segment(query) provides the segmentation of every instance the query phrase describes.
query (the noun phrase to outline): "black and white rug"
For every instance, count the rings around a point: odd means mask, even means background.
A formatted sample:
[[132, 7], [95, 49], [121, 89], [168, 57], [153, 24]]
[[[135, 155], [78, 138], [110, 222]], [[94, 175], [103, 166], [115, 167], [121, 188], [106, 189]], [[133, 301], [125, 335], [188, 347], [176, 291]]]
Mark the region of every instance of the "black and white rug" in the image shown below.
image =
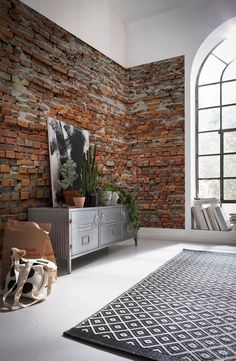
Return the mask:
[[182, 252], [93, 315], [64, 333], [65, 336], [73, 339], [86, 341], [95, 344], [105, 346], [106, 350], [110, 349], [124, 351], [130, 354], [144, 357], [148, 359], [162, 361], [221, 361], [236, 361], [236, 253], [230, 253], [184, 250]]

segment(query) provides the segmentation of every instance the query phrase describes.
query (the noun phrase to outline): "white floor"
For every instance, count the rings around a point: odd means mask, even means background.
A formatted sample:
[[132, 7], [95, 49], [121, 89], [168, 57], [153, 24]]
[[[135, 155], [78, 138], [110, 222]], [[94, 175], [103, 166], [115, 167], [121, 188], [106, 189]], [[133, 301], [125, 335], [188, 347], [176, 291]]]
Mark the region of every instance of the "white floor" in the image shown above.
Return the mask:
[[73, 261], [73, 270], [70, 276], [66, 274], [59, 276], [51, 294], [46, 301], [28, 308], [12, 312], [0, 310], [0, 361], [104, 361], [139, 360], [131, 356], [129, 357], [112, 353], [62, 337], [63, 331], [72, 327], [95, 312], [157, 268], [184, 248], [236, 252], [236, 247], [201, 244], [185, 243], [151, 240], [141, 240], [136, 248], [131, 241], [119, 244]]

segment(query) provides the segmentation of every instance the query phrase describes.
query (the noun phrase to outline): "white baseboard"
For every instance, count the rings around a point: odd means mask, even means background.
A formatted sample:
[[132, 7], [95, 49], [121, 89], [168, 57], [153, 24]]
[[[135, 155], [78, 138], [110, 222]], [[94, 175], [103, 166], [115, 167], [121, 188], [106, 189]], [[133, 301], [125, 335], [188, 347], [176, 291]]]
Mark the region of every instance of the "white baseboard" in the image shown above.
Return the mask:
[[142, 227], [139, 231], [139, 237], [142, 239], [152, 239], [172, 241], [197, 242], [201, 243], [204, 242], [208, 243], [217, 244], [236, 245], [236, 231], [214, 231], [194, 230], [178, 229], [156, 228], [148, 228]]

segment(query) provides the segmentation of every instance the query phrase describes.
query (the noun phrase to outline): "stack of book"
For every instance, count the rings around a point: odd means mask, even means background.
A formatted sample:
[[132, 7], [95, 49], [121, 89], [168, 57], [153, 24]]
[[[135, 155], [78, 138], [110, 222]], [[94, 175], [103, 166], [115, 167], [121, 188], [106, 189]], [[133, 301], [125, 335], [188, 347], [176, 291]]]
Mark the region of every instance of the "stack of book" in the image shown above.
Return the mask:
[[215, 198], [209, 198], [205, 199], [194, 199], [194, 206], [191, 207], [192, 214], [195, 225], [197, 229], [205, 230], [228, 231], [232, 229], [229, 221], [225, 215], [222, 209], [219, 205], [219, 201]]
[[230, 223], [232, 226], [234, 231], [236, 231], [236, 213], [230, 213], [229, 218]]

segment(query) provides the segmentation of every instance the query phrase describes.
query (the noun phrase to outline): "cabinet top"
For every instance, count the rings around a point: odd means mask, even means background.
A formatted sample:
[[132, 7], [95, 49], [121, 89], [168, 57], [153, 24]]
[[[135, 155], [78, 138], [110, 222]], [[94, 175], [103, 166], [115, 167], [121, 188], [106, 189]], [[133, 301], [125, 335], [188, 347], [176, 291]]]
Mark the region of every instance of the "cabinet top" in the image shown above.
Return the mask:
[[33, 207], [28, 209], [28, 212], [35, 211], [53, 211], [57, 212], [74, 211], [83, 211], [81, 212], [92, 210], [110, 209], [126, 207], [125, 205], [115, 205], [113, 206], [105, 206], [91, 207], [77, 208], [76, 206], [60, 207]]

